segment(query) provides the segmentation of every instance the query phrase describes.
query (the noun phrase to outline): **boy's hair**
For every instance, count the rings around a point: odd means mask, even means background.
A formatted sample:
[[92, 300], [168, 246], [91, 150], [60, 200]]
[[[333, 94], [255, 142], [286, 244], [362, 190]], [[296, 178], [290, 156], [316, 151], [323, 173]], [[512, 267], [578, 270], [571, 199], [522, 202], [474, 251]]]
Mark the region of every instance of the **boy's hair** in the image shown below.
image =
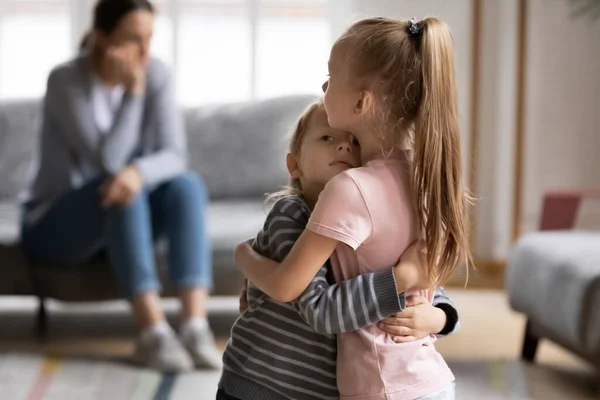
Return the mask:
[[[290, 137], [289, 152], [297, 158], [300, 156], [301, 147], [308, 128], [308, 125], [312, 116], [317, 109], [323, 106], [322, 99], [313, 103], [306, 108], [298, 119], [294, 129], [291, 133]], [[302, 187], [299, 179], [294, 179], [290, 177], [287, 185], [276, 192], [268, 194], [266, 200], [268, 203], [277, 201], [282, 198], [295, 195], [300, 196], [302, 195]]]
[[412, 144], [413, 156], [412, 166], [418, 221], [424, 230], [428, 257], [428, 273], [439, 284], [444, 283], [451, 275], [460, 261], [471, 262], [472, 258], [469, 240], [469, 230], [470, 226], [467, 209], [472, 200], [463, 188], [458, 111], [452, 36], [447, 25], [435, 18], [428, 18], [421, 21], [402, 21], [384, 18], [370, 18], [355, 22], [333, 46], [344, 52], [350, 69], [351, 80], [359, 85], [358, 90], [368, 90], [374, 93], [371, 110], [384, 142], [389, 146], [402, 146], [409, 138]]

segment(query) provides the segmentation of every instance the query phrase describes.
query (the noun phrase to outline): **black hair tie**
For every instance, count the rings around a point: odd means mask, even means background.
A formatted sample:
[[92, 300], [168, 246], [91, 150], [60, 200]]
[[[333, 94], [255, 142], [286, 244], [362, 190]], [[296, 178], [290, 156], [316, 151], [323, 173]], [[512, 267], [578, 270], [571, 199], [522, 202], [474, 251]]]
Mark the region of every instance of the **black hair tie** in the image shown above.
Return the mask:
[[414, 36], [418, 36], [421, 34], [422, 30], [421, 22], [417, 22], [415, 18], [412, 18], [409, 25], [408, 30], [410, 34]]

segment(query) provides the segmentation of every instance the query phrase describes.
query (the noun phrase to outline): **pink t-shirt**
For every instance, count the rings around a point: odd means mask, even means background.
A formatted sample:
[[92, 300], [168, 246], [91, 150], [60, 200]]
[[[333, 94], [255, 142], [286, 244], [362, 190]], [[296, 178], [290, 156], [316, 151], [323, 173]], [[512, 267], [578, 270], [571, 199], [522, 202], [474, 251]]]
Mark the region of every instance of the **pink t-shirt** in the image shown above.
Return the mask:
[[[340, 174], [329, 182], [321, 194], [307, 226], [311, 231], [340, 241], [331, 259], [336, 280], [344, 281], [365, 273], [376, 271], [396, 265], [405, 249], [416, 239], [418, 228], [416, 221], [408, 163], [400, 159], [378, 159], [369, 162], [363, 167], [350, 170]], [[341, 398], [357, 400], [410, 400], [435, 392], [454, 380], [454, 376], [433, 344], [434, 336], [410, 343], [398, 344], [392, 341], [390, 336], [373, 325], [354, 332], [338, 335], [338, 362], [337, 377]], [[432, 293], [420, 292], [431, 301]]]

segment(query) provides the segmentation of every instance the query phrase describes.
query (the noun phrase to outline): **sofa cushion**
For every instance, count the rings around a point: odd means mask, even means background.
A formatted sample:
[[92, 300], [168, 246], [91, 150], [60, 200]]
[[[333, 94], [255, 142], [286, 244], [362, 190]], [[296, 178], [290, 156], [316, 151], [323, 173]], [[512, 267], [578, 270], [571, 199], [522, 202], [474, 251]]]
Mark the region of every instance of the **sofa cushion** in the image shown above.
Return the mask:
[[[44, 296], [66, 301], [87, 301], [111, 299], [122, 297], [115, 282], [111, 267], [106, 262], [105, 256], [91, 262], [74, 267], [59, 265], [29, 265], [18, 246], [19, 218], [19, 210], [17, 206], [5, 203], [0, 205], [0, 272], [3, 278], [0, 282], [0, 294], [25, 294], [36, 293]], [[208, 212], [209, 234], [212, 240], [213, 252], [213, 272], [215, 285], [213, 293], [220, 295], [238, 295], [244, 278], [237, 270], [233, 262], [233, 250], [239, 242], [255, 236], [261, 228], [268, 210], [260, 199], [250, 200], [227, 201], [211, 203]], [[173, 289], [168, 282], [167, 246], [165, 242], [158, 242], [156, 248], [157, 264], [160, 278], [163, 285], [165, 295], [174, 295]]]
[[13, 200], [27, 188], [29, 183], [37, 141], [40, 110], [40, 102], [31, 100], [5, 103], [0, 104], [0, 172], [0, 199]]
[[316, 100], [316, 96], [290, 96], [262, 101], [188, 109], [185, 113], [185, 118], [188, 137], [191, 167], [201, 175], [206, 183], [211, 197], [215, 199], [230, 198], [258, 197], [287, 183], [288, 174], [286, 169], [285, 156], [287, 152], [289, 135], [302, 111], [312, 102]]
[[212, 238], [213, 254], [214, 293], [220, 295], [237, 295], [242, 287], [243, 277], [234, 265], [233, 254], [236, 245], [242, 241], [255, 237], [263, 225], [268, 211], [261, 198], [257, 200], [242, 200], [213, 202], [209, 208], [209, 232]]
[[507, 286], [511, 306], [516, 310], [524, 313], [537, 325], [552, 332], [552, 336], [564, 342], [570, 347], [577, 348], [588, 354], [594, 354], [600, 350], [599, 333], [598, 318], [593, 319], [592, 314], [600, 308], [600, 296], [594, 296], [592, 291], [597, 290], [600, 280], [600, 233], [590, 232], [543, 232], [530, 234], [519, 240], [510, 257], [507, 275]]
[[0, 244], [11, 244], [19, 241], [19, 229], [20, 209], [17, 203], [13, 202], [0, 202]]

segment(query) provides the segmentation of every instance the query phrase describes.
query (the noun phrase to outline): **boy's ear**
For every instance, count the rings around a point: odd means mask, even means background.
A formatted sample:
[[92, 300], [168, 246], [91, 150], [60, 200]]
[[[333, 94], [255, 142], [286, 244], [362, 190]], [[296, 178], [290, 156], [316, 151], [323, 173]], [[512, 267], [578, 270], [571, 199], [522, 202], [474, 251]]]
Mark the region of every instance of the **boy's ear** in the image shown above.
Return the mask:
[[371, 109], [373, 101], [373, 97], [371, 92], [366, 90], [360, 91], [360, 95], [355, 105], [354, 113], [363, 115]]
[[288, 171], [292, 179], [298, 179], [300, 178], [302, 174], [298, 163], [296, 158], [292, 153], [288, 153], [286, 157], [286, 163]]

